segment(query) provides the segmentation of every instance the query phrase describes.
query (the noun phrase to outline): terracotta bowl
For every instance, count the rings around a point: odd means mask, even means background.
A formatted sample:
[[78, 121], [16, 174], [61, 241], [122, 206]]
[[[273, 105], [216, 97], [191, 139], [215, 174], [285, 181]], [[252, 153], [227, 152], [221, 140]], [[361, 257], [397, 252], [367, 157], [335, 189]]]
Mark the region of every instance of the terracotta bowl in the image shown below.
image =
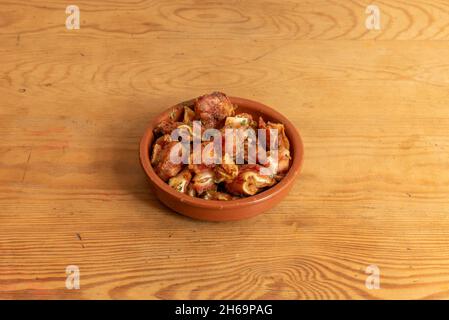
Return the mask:
[[285, 117], [273, 109], [258, 102], [236, 97], [230, 97], [231, 101], [238, 106], [238, 112], [250, 113], [255, 120], [261, 115], [267, 121], [283, 123], [291, 145], [292, 163], [287, 175], [276, 185], [256, 195], [236, 200], [228, 201], [205, 200], [188, 196], [175, 190], [157, 176], [150, 162], [150, 149], [154, 139], [153, 130], [160, 121], [165, 120], [174, 115], [179, 116], [183, 113], [183, 105], [191, 105], [193, 100], [179, 104], [166, 110], [154, 119], [147, 128], [140, 144], [140, 161], [145, 172], [158, 199], [168, 207], [179, 213], [199, 220], [216, 221], [223, 221], [238, 220], [252, 217], [267, 211], [278, 203], [286, 196], [293, 185], [295, 178], [299, 175], [303, 161], [303, 144], [300, 136], [293, 124]]

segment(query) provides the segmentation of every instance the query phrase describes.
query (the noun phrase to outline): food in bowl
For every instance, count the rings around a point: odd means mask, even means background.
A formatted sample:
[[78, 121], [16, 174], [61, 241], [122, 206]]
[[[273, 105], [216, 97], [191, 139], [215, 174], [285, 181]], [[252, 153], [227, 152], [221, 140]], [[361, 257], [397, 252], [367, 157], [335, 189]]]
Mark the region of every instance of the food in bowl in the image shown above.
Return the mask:
[[155, 138], [150, 150], [150, 160], [156, 174], [172, 188], [189, 196], [209, 200], [229, 201], [252, 196], [272, 187], [282, 180], [289, 170], [291, 161], [290, 152], [290, 142], [285, 131], [284, 124], [267, 121], [261, 115], [255, 120], [249, 113], [239, 112], [239, 106], [235, 104], [222, 92], [214, 92], [194, 99], [190, 104], [184, 105], [181, 112], [174, 113], [156, 125], [153, 131]]

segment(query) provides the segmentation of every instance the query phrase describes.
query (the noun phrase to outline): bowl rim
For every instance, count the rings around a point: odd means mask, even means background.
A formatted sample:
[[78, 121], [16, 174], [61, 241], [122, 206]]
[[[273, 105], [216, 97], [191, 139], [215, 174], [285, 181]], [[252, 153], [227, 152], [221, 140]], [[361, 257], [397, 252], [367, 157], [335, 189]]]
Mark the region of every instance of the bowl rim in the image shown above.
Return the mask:
[[224, 201], [214, 200], [207, 200], [199, 198], [195, 198], [179, 192], [172, 188], [157, 175], [153, 169], [150, 159], [150, 143], [153, 137], [153, 130], [162, 117], [182, 106], [185, 102], [179, 103], [165, 110], [157, 115], [148, 125], [140, 142], [140, 163], [147, 176], [154, 185], [154, 187], [158, 188], [174, 197], [178, 198], [183, 203], [196, 207], [207, 209], [231, 209], [239, 207], [253, 205], [274, 197], [292, 184], [302, 169], [304, 157], [304, 149], [303, 142], [299, 133], [295, 126], [284, 116], [279, 112], [268, 106], [259, 102], [243, 98], [229, 96], [232, 103], [253, 109], [274, 119], [284, 124], [293, 152], [292, 163], [289, 170], [284, 178], [274, 186], [255, 195], [235, 200]]

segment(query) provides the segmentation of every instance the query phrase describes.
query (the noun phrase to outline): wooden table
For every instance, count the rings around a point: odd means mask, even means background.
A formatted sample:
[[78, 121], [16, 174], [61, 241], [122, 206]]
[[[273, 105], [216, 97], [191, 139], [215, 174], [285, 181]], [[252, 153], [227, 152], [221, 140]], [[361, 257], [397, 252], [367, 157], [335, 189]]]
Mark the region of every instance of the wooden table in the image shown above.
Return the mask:
[[[81, 0], [75, 3], [81, 10], [80, 30], [66, 30], [66, 1], [13, 0], [0, 2], [0, 298], [46, 298], [231, 299], [310, 299], [449, 298], [449, 41], [449, 4], [442, 1], [379, 1], [382, 30], [367, 30], [365, 8], [371, 1], [183, 1], [127, 1]], [[304, 140], [306, 153], [303, 172], [288, 197], [274, 209], [251, 220], [228, 223], [197, 222], [169, 211], [151, 194], [138, 160], [138, 142], [149, 120], [168, 106], [213, 90], [260, 101], [277, 108], [297, 126]], [[80, 290], [66, 288], [66, 267], [71, 264], [80, 267]], [[366, 287], [368, 265], [378, 266], [380, 273], [380, 289]]]

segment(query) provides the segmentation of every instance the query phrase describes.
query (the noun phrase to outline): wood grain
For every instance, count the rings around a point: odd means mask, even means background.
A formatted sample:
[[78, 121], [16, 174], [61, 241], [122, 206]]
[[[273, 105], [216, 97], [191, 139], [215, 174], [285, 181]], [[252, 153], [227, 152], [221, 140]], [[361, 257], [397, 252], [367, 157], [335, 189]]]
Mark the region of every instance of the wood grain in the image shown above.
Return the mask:
[[[449, 298], [449, 156], [449, 112], [447, 87], [449, 83], [449, 3], [442, 1], [380, 1], [382, 30], [369, 32], [364, 26], [366, 1], [116, 1], [92, 0], [75, 3], [81, 8], [81, 30], [65, 29], [65, 5], [64, 1], [8, 1], [0, 2], [0, 137], [0, 299], [106, 298], [167, 299], [179, 298], [209, 299], [362, 299]], [[205, 223], [184, 218], [163, 207], [150, 192], [138, 161], [138, 142], [148, 121], [163, 109], [178, 102], [217, 89], [232, 95], [255, 99], [277, 108], [296, 124], [305, 142], [305, 169], [288, 197], [278, 207], [252, 220], [228, 223]], [[81, 271], [81, 290], [65, 289], [65, 267], [77, 264]], [[374, 263], [381, 270], [381, 289], [367, 290], [365, 268]]]

